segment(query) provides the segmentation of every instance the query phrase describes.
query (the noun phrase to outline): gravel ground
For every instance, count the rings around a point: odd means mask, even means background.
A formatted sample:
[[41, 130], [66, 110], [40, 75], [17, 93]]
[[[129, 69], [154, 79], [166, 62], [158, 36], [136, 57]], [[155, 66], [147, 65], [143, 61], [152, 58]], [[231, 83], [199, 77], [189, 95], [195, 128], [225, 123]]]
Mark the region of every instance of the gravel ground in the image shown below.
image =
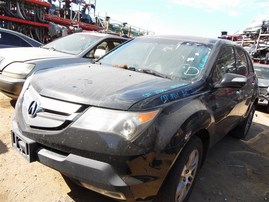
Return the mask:
[[[245, 141], [238, 140], [231, 137], [227, 136], [212, 148], [209, 153], [206, 161], [199, 175], [197, 182], [190, 199], [191, 202], [204, 202], [208, 201], [217, 202], [221, 201], [250, 202], [269, 201], [269, 114], [263, 112], [263, 109], [259, 109], [255, 113], [254, 121], [251, 127], [249, 135]], [[5, 202], [9, 201], [34, 202], [40, 201], [45, 202], [67, 202], [76, 201], [80, 202], [84, 201], [97, 202], [111, 202], [113, 200], [77, 186], [70, 182], [67, 183], [59, 173], [37, 162], [29, 164], [21, 155], [12, 148], [10, 135], [11, 125], [11, 121], [14, 110], [10, 103], [10, 99], [0, 93], [0, 121], [1, 125], [0, 130], [0, 201]]]

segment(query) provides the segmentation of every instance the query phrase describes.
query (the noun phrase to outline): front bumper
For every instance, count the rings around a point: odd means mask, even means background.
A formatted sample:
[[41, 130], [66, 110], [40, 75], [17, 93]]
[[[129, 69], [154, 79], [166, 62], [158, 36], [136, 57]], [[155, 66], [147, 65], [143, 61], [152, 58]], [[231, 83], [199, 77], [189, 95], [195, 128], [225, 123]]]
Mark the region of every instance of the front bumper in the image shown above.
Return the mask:
[[23, 85], [25, 81], [25, 79], [18, 79], [5, 76], [4, 77], [1, 73], [0, 76], [0, 91], [2, 92], [9, 97], [14, 98], [12, 99], [17, 99], [22, 89]]
[[[23, 134], [15, 121], [13, 121], [11, 136], [13, 147], [26, 158], [29, 162], [38, 161], [43, 164], [56, 170], [73, 180], [80, 185], [91, 190], [115, 199], [120, 200], [133, 201], [133, 199], [141, 201], [145, 200], [145, 201], [157, 195], [159, 189], [164, 179], [162, 176], [168, 170], [163, 171], [163, 166], [159, 167], [161, 165], [156, 165], [156, 169], [148, 160], [154, 157], [152, 153], [143, 155], [144, 157], [139, 156], [125, 162], [132, 168], [131, 171], [128, 169], [120, 171], [113, 167], [116, 166], [109, 163], [98, 159], [94, 159], [73, 153], [66, 153], [41, 144], [24, 135]], [[142, 176], [140, 172], [146, 172]], [[151, 168], [146, 168], [150, 165]], [[115, 158], [112, 155], [111, 158]]]
[[13, 147], [17, 150], [30, 162], [37, 161], [54, 169], [59, 171], [65, 175], [75, 180], [78, 184], [94, 191], [110, 197], [121, 200], [125, 200], [129, 198], [133, 198], [133, 196], [129, 188], [129, 187], [115, 171], [111, 165], [107, 163], [87, 158], [73, 154], [67, 154], [45, 147], [26, 137], [21, 133], [17, 127], [13, 125], [13, 131], [11, 132], [11, 136]]

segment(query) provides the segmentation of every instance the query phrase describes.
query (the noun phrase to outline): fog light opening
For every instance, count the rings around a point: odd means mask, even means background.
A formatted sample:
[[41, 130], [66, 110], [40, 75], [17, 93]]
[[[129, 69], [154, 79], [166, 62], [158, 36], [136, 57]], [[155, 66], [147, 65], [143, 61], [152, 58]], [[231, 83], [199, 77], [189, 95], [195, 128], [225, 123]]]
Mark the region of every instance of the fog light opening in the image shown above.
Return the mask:
[[122, 200], [126, 200], [126, 198], [124, 194], [120, 192], [118, 192], [110, 191], [95, 187], [89, 184], [82, 182], [80, 182], [81, 185], [86, 188], [101, 194], [115, 199]]

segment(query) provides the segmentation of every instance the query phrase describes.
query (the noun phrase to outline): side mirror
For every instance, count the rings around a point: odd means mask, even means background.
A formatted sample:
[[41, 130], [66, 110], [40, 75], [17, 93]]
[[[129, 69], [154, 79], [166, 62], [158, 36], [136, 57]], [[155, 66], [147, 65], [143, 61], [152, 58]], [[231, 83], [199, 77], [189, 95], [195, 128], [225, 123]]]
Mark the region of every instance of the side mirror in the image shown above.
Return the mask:
[[226, 73], [223, 78], [221, 82], [217, 87], [235, 88], [240, 88], [244, 86], [247, 82], [247, 77], [239, 74], [230, 73]]
[[106, 51], [103, 49], [96, 49], [94, 54], [94, 58], [97, 59], [98, 59], [104, 55], [105, 55]]

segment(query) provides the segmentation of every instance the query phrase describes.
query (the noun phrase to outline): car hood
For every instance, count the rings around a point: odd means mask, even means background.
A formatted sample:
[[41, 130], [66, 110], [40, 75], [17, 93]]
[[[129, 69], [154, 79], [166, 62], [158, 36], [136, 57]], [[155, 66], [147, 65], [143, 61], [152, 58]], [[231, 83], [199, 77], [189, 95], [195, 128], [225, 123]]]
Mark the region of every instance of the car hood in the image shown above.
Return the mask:
[[40, 59], [56, 58], [56, 57], [60, 58], [67, 57], [73, 56], [72, 55], [65, 53], [55, 51], [47, 49], [35, 47], [29, 47], [23, 48], [25, 47], [21, 48], [14, 48], [0, 49], [0, 70], [1, 70], [7, 65], [13, 62], [23, 62]]
[[259, 87], [269, 87], [269, 80], [265, 79], [258, 78], [258, 83]]
[[41, 95], [55, 99], [62, 100], [88, 105], [114, 109], [128, 110], [133, 105], [140, 101], [154, 97], [160, 97], [161, 93], [189, 84], [187, 83], [163, 78], [139, 72], [136, 72], [119, 68], [95, 65], [79, 65], [67, 68], [58, 68], [51, 71], [46, 71], [40, 72], [34, 75], [31, 81], [31, 84], [36, 91]]

